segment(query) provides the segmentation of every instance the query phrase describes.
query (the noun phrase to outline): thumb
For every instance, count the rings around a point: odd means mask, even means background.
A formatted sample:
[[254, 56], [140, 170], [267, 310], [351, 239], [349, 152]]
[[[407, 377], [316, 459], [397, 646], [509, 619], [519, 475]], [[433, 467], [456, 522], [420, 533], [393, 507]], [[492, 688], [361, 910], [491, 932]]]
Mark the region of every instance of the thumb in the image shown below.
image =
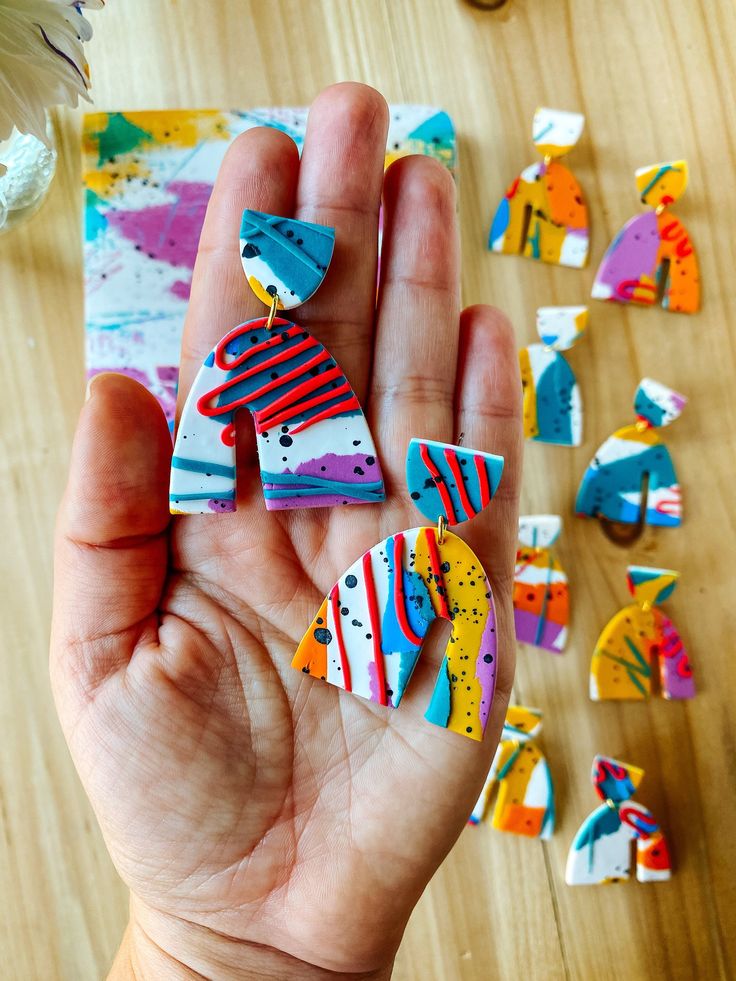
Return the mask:
[[110, 674], [128, 662], [137, 643], [155, 639], [158, 625], [157, 610], [166, 573], [169, 516], [167, 487], [171, 453], [171, 440], [163, 413], [154, 397], [136, 381], [112, 373], [97, 376], [90, 382], [89, 397], [82, 410], [73, 444], [68, 482], [58, 515], [55, 545], [54, 606], [51, 651], [52, 682], [56, 690], [74, 681], [89, 693]]

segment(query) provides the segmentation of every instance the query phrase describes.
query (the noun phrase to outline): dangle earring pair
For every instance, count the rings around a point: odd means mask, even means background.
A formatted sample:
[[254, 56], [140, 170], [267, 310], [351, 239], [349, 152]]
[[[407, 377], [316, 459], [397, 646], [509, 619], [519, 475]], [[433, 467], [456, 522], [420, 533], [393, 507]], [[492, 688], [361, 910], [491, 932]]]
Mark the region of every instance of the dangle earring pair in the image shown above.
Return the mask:
[[[175, 514], [234, 512], [236, 508], [235, 414], [247, 408], [254, 420], [265, 504], [269, 510], [380, 502], [385, 496], [379, 460], [364, 414], [345, 374], [331, 355], [308, 331], [278, 315], [306, 301], [323, 282], [334, 248], [334, 229], [248, 210], [243, 215], [240, 246], [244, 270], [254, 293], [270, 307], [267, 316], [236, 326], [213, 347], [195, 378], [178, 427], [171, 470], [170, 509]], [[500, 480], [504, 459], [491, 454], [427, 440], [412, 439], [407, 451], [407, 482], [410, 498], [432, 524], [395, 533], [370, 549], [350, 567], [329, 592], [298, 647], [292, 663], [296, 669], [388, 707], [398, 707], [417, 662], [431, 622], [438, 617], [452, 622], [452, 632], [425, 717], [429, 721], [480, 741], [494, 696], [497, 652], [496, 621], [491, 588], [480, 561], [468, 545], [447, 528], [469, 519], [489, 505]]]

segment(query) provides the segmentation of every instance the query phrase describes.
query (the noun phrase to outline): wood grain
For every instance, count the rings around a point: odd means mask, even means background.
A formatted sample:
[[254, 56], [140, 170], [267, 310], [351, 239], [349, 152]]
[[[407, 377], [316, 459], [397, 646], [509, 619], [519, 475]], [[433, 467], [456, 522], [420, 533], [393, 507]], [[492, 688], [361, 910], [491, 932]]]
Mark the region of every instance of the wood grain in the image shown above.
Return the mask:
[[[608, 544], [594, 524], [568, 518], [560, 549], [574, 592], [574, 624], [569, 651], [558, 659], [530, 649], [520, 651], [515, 697], [545, 711], [544, 747], [553, 768], [559, 803], [559, 828], [549, 844], [518, 840], [487, 828], [468, 829], [432, 883], [412, 919], [395, 971], [401, 981], [506, 979], [727, 978], [736, 964], [736, 893], [734, 733], [728, 710], [734, 690], [735, 578], [729, 558], [733, 541], [736, 301], [734, 278], [736, 131], [736, 8], [726, 0], [510, 0], [496, 12], [483, 12], [456, 0], [155, 0], [127, 0], [92, 15], [97, 33], [90, 50], [97, 108], [233, 107], [307, 103], [322, 86], [344, 77], [368, 81], [392, 100], [441, 103], [454, 116], [461, 138], [461, 204], [466, 302], [494, 302], [511, 313], [521, 343], [533, 340], [536, 305], [586, 302], [596, 264], [612, 234], [637, 209], [633, 168], [680, 155], [690, 160], [692, 185], [677, 207], [700, 252], [704, 309], [694, 318], [592, 303], [589, 335], [571, 354], [585, 400], [585, 443], [576, 451], [533, 445], [527, 451], [523, 509], [559, 512], [568, 517], [579, 476], [599, 441], [630, 418], [634, 385], [647, 373], [688, 394], [691, 402], [666, 437], [681, 474], [687, 509], [683, 530], [647, 534], [628, 555]], [[104, 976], [123, 928], [127, 903], [70, 763], [53, 711], [46, 672], [52, 526], [83, 386], [78, 113], [60, 115], [61, 165], [48, 202], [31, 222], [0, 241], [3, 418], [0, 489], [7, 519], [3, 551], [0, 780], [2, 789], [0, 972], [12, 979], [92, 979]], [[537, 103], [584, 111], [588, 128], [569, 162], [590, 199], [593, 230], [592, 267], [581, 273], [490, 254], [483, 248], [491, 215], [506, 183], [535, 158], [528, 130]], [[682, 569], [682, 585], [667, 606], [692, 652], [700, 692], [692, 704], [592, 705], [586, 697], [589, 655], [601, 626], [624, 600], [627, 559]], [[670, 884], [570, 890], [563, 882], [565, 855], [575, 829], [595, 803], [587, 772], [596, 750], [617, 755], [647, 769], [640, 799], [656, 812], [671, 838], [677, 872]]]

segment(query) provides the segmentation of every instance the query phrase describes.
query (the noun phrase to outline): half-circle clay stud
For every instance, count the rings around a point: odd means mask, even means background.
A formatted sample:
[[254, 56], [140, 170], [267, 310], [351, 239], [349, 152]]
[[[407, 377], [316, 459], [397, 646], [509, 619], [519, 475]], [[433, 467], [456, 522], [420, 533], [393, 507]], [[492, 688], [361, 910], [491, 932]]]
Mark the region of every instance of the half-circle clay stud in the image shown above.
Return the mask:
[[381, 502], [385, 496], [381, 470], [373, 440], [359, 402], [345, 374], [324, 346], [303, 328], [275, 315], [278, 309], [290, 309], [307, 300], [322, 283], [334, 249], [334, 229], [248, 210], [244, 211], [241, 235], [241, 256], [248, 281], [258, 297], [270, 306], [269, 315], [240, 325], [224, 336], [207, 356], [194, 381], [185, 404], [177, 432], [171, 472], [170, 509], [174, 514], [228, 512], [236, 509], [235, 415], [241, 408], [250, 411], [256, 430], [261, 476], [266, 506], [270, 510]]
[[638, 422], [619, 429], [600, 446], [584, 474], [578, 492], [575, 506], [576, 514], [582, 517], [594, 517], [610, 522], [626, 525], [677, 527], [682, 523], [682, 507], [680, 486], [670, 454], [655, 429], [669, 424], [681, 414], [687, 398], [653, 379], [642, 379], [636, 391], [634, 405]]
[[656, 305], [660, 300], [663, 308], [672, 312], [693, 313], [699, 309], [700, 289], [698, 265], [695, 251], [685, 226], [669, 211], [669, 207], [685, 190], [688, 178], [687, 161], [679, 160], [646, 167], [636, 171], [635, 178], [641, 201], [653, 209], [629, 220], [617, 234], [605, 254], [598, 269], [591, 294], [593, 298], [647, 306]]
[[557, 159], [571, 150], [579, 140], [584, 126], [584, 115], [577, 113], [541, 107], [535, 111], [532, 130], [532, 139], [543, 160], [526, 168], [508, 188], [497, 209], [490, 230], [488, 248], [495, 252], [516, 254], [558, 265], [581, 268], [587, 264], [589, 245], [588, 213], [580, 187], [571, 172]]
[[572, 843], [568, 856], [565, 879], [568, 885], [605, 884], [629, 879], [632, 871], [631, 841], [636, 841], [636, 879], [641, 882], [655, 882], [670, 879], [671, 870], [668, 846], [659, 825], [650, 811], [631, 800], [643, 777], [644, 771], [638, 767], [603, 756], [595, 756], [591, 778], [596, 792], [604, 802], [583, 822]]
[[501, 831], [529, 837], [550, 838], [553, 832], [555, 820], [554, 791], [548, 762], [536, 742], [542, 728], [542, 713], [537, 709], [520, 706], [509, 706], [503, 728], [501, 739], [481, 794], [469, 820], [472, 825], [479, 824], [487, 811], [494, 788], [498, 783], [498, 791], [492, 819], [492, 827]]
[[499, 483], [504, 459], [467, 448], [422, 440], [411, 440], [407, 456], [407, 483], [412, 499], [433, 525], [396, 532], [370, 549], [346, 570], [329, 592], [300, 643], [291, 665], [296, 669], [385, 706], [397, 708], [419, 658], [428, 628], [437, 617], [452, 622], [452, 631], [425, 716], [429, 722], [481, 741], [492, 704], [496, 674], [497, 652], [496, 620], [491, 587], [479, 558], [466, 543], [445, 527], [468, 519], [488, 505]]
[[580, 391], [574, 372], [561, 352], [573, 347], [585, 331], [588, 319], [588, 309], [584, 306], [544, 307], [538, 309], [536, 325], [541, 341], [521, 349], [519, 354], [523, 393], [523, 417], [525, 438], [536, 441], [566, 446], [579, 446], [582, 440], [582, 426], [583, 412]]
[[657, 606], [674, 592], [679, 573], [670, 570], [637, 566], [629, 566], [627, 580], [634, 602], [619, 610], [604, 628], [596, 644], [590, 671], [590, 697], [594, 700], [644, 700], [654, 691], [653, 660], [659, 677], [659, 690], [665, 699], [688, 699], [694, 697], [695, 689], [691, 664], [679, 633], [672, 622]]
[[514, 579], [513, 598], [516, 640], [558, 654], [563, 651], [567, 639], [569, 619], [569, 592], [567, 576], [552, 549], [561, 532], [562, 520], [559, 515], [534, 515], [519, 517], [519, 546], [517, 553]]

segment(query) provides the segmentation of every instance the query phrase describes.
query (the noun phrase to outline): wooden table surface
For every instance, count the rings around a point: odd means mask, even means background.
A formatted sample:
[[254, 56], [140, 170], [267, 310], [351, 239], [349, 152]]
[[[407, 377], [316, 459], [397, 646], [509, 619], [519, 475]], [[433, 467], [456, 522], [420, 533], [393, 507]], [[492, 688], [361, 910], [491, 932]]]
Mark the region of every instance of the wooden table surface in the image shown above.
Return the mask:
[[[532, 445], [527, 450], [523, 510], [560, 512], [568, 518], [559, 551], [572, 580], [574, 621], [569, 649], [560, 659], [528, 648], [519, 653], [515, 698], [545, 711], [543, 742], [556, 782], [559, 823], [548, 844], [494, 832], [488, 825], [466, 831], [425, 894], [410, 924], [394, 975], [400, 980], [729, 978], [736, 962], [735, 744], [728, 704], [736, 692], [733, 538], [734, 430], [736, 426], [735, 305], [736, 150], [735, 7], [726, 0], [509, 0], [499, 12], [480, 12], [457, 0], [128, 0], [91, 15], [97, 36], [89, 48], [97, 108], [234, 107], [305, 104], [331, 81], [353, 77], [374, 84], [392, 101], [440, 103], [453, 115], [459, 132], [465, 302], [495, 302], [512, 315], [520, 344], [533, 340], [537, 305], [586, 302], [600, 254], [623, 221], [640, 210], [632, 177], [635, 167], [684, 155], [691, 165], [691, 186], [676, 208], [699, 250], [704, 296], [702, 314], [691, 317], [591, 302], [591, 329], [569, 357], [580, 379], [585, 405], [585, 444], [576, 450]], [[104, 976], [126, 920], [126, 899], [68, 757], [51, 701], [46, 667], [51, 581], [51, 531], [84, 382], [78, 113], [62, 114], [59, 175], [40, 214], [0, 241], [3, 412], [0, 487], [7, 523], [3, 538], [0, 808], [0, 973], [4, 978], [83, 981]], [[648, 532], [629, 553], [608, 544], [595, 524], [570, 517], [576, 483], [596, 447], [614, 428], [631, 420], [633, 391], [643, 375], [650, 375], [689, 395], [688, 407], [666, 434], [682, 481], [687, 516], [682, 530]], [[528, 133], [536, 104], [582, 110], [588, 125], [569, 163], [589, 197], [592, 225], [592, 264], [583, 272], [489, 254], [484, 247], [491, 215], [506, 184], [536, 157]], [[697, 672], [698, 695], [691, 704], [591, 704], [587, 697], [588, 660], [599, 629], [626, 598], [625, 568], [629, 560], [680, 569], [681, 585], [666, 607], [684, 635]], [[568, 888], [562, 877], [570, 838], [596, 803], [588, 774], [595, 751], [615, 755], [646, 768], [640, 799], [658, 815], [670, 839], [677, 872], [669, 884]]]

